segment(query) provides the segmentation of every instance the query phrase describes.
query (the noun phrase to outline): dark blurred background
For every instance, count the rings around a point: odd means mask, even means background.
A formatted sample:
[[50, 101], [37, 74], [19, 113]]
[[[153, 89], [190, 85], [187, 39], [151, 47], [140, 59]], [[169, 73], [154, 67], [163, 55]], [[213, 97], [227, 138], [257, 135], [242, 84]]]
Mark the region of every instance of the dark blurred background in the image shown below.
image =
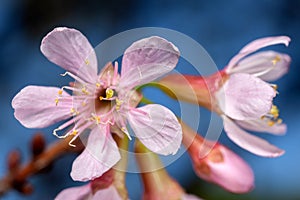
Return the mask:
[[[60, 26], [74, 27], [84, 33], [94, 46], [109, 37], [119, 32], [134, 28], [151, 26], [169, 28], [184, 33], [197, 41], [206, 49], [220, 69], [248, 42], [260, 37], [275, 35], [287, 35], [291, 37], [292, 41], [289, 47], [279, 46], [271, 48], [291, 55], [292, 62], [289, 74], [277, 82], [280, 94], [275, 100], [280, 109], [281, 116], [288, 125], [287, 136], [279, 137], [264, 135], [269, 141], [286, 150], [286, 154], [279, 158], [271, 159], [257, 157], [237, 147], [223, 134], [221, 141], [238, 153], [252, 166], [256, 179], [256, 187], [251, 193], [244, 195], [233, 195], [213, 185], [203, 182], [195, 176], [187, 154], [168, 167], [169, 173], [182, 184], [188, 192], [196, 194], [206, 199], [300, 199], [300, 134], [299, 112], [300, 100], [299, 58], [300, 46], [299, 36], [300, 30], [300, 1], [290, 0], [233, 1], [167, 0], [125, 0], [115, 1], [93, 0], [0, 0], [0, 80], [1, 84], [0, 109], [0, 178], [6, 173], [5, 161], [7, 153], [14, 148], [20, 149], [23, 153], [23, 160], [29, 159], [28, 144], [32, 135], [38, 130], [30, 130], [23, 127], [13, 116], [11, 105], [12, 98], [20, 89], [29, 84], [61, 86], [67, 84], [68, 80], [58, 76], [64, 71], [46, 60], [39, 50], [40, 40], [55, 27]], [[30, 180], [36, 188], [32, 196], [25, 197], [15, 192], [11, 192], [3, 199], [52, 199], [64, 188], [80, 184], [72, 182], [69, 174], [74, 156], [68, 156], [56, 162], [53, 169], [50, 173], [33, 177]], [[139, 176], [135, 174], [129, 174], [127, 184], [131, 199], [135, 200], [140, 198], [142, 191]], [[56, 140], [51, 133], [52, 127], [42, 130], [48, 142]]]

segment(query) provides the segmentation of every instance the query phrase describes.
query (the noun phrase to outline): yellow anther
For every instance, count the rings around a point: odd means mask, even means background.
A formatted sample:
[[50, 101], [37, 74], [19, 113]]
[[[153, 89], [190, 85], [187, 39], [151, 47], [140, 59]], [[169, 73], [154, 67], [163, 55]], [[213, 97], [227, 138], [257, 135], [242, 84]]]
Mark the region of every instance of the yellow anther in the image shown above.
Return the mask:
[[268, 122], [268, 126], [272, 126], [276, 123], [275, 122], [271, 120], [269, 121]]
[[63, 91], [64, 90], [59, 90], [58, 93], [58, 95], [62, 95]]
[[99, 87], [102, 85], [100, 83], [96, 83], [96, 87], [100, 88]]
[[55, 100], [56, 107], [58, 105], [59, 99], [57, 97]]
[[101, 120], [100, 116], [94, 116], [94, 118], [96, 122], [96, 124], [98, 124], [102, 121]]
[[276, 65], [277, 63], [278, 62], [282, 59], [277, 55], [276, 55], [274, 59], [272, 61], [273, 65]]
[[116, 102], [116, 110], [118, 111], [119, 110], [121, 105], [122, 105], [123, 101], [118, 99], [117, 97]]
[[86, 102], [83, 101], [81, 104], [82, 106], [86, 106]]
[[101, 96], [99, 97], [100, 101], [103, 100], [104, 97]]
[[279, 114], [279, 111], [277, 107], [278, 106], [272, 105], [272, 107], [270, 111], [270, 112], [274, 117], [275, 119], [278, 118]]
[[90, 63], [88, 59], [84, 59], [86, 60], [84, 61], [86, 65], [90, 65], [88, 64]]
[[114, 93], [114, 92], [111, 88], [107, 88], [106, 91], [106, 98], [109, 99], [112, 97], [113, 97]]
[[88, 95], [89, 95], [89, 93], [84, 86], [81, 91], [82, 91], [83, 94]]
[[123, 102], [121, 99], [120, 101], [117, 97], [116, 101], [116, 105], [120, 106]]
[[281, 124], [282, 123], [282, 119], [278, 119], [277, 122], [277, 124]]
[[71, 108], [70, 111], [71, 113], [75, 115], [79, 114], [79, 113], [75, 108]]
[[271, 84], [271, 86], [276, 92], [278, 88], [279, 87], [275, 84]]
[[78, 134], [78, 130], [74, 129], [71, 134], [71, 135], [76, 136]]

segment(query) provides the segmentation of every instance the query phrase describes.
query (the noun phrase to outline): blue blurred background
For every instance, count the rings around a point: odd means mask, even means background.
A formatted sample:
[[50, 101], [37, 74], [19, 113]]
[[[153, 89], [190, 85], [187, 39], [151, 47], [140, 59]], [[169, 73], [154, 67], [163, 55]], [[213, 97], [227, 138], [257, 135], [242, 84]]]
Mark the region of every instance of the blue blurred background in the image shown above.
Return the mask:
[[[293, 58], [289, 74], [277, 82], [280, 94], [276, 99], [276, 104], [280, 107], [281, 116], [288, 125], [287, 136], [279, 137], [264, 135], [269, 141], [286, 150], [286, 154], [279, 158], [271, 159], [257, 157], [237, 147], [223, 134], [221, 141], [238, 153], [252, 166], [256, 179], [256, 187], [251, 193], [244, 195], [232, 195], [213, 185], [205, 183], [196, 177], [186, 154], [168, 168], [169, 172], [190, 192], [198, 195], [207, 199], [300, 199], [300, 169], [298, 165], [300, 161], [300, 114], [298, 106], [300, 106], [300, 83], [298, 66], [300, 61], [298, 54], [300, 47], [299, 35], [300, 31], [300, 1], [294, 0], [287, 1], [283, 0], [273, 1], [269, 0], [253, 1], [212, 1], [186, 0], [182, 1], [166, 0], [155, 1], [151, 0], [122, 0], [118, 1], [90, 0], [0, 0], [0, 80], [1, 84], [0, 109], [0, 178], [6, 173], [6, 156], [11, 149], [17, 148], [21, 150], [24, 161], [30, 157], [28, 148], [30, 139], [37, 130], [30, 130], [23, 127], [13, 116], [13, 111], [11, 107], [11, 99], [20, 89], [29, 84], [42, 85], [54, 85], [59, 86], [67, 84], [69, 80], [63, 78], [58, 75], [64, 71], [46, 60], [39, 50], [40, 42], [44, 35], [57, 26], [73, 27], [83, 32], [94, 46], [114, 34], [133, 28], [151, 26], [169, 28], [184, 33], [199, 42], [206, 49], [220, 69], [247, 43], [259, 37], [274, 35], [287, 35], [291, 37], [292, 41], [289, 47], [279, 46], [272, 48], [289, 54]], [[29, 180], [35, 187], [35, 191], [31, 196], [25, 197], [16, 192], [10, 192], [3, 199], [53, 199], [61, 189], [78, 184], [73, 182], [69, 176], [72, 161], [75, 157], [71, 155], [57, 161], [51, 173], [35, 176]], [[139, 199], [142, 192], [140, 178], [135, 174], [129, 174], [127, 183], [131, 199]], [[48, 143], [55, 140], [51, 133], [52, 128], [43, 130]]]

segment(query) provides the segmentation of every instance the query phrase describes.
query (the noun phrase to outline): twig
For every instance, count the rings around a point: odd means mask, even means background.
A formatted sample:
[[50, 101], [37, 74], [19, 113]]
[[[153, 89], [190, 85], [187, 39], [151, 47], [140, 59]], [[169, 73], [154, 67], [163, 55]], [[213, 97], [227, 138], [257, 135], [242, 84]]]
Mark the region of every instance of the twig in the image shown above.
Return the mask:
[[34, 188], [27, 181], [28, 178], [43, 171], [49, 167], [56, 159], [68, 153], [80, 153], [84, 147], [82, 143], [78, 140], [75, 148], [69, 146], [69, 142], [71, 138], [62, 139], [58, 141], [51, 145], [45, 150], [44, 149], [45, 144], [43, 136], [41, 134], [37, 134], [32, 141], [32, 158], [29, 162], [22, 166], [20, 164], [20, 153], [17, 151], [12, 151], [8, 157], [8, 171], [7, 175], [3, 177], [0, 181], [0, 197], [2, 196], [12, 189], [14, 189], [24, 194], [30, 194]]

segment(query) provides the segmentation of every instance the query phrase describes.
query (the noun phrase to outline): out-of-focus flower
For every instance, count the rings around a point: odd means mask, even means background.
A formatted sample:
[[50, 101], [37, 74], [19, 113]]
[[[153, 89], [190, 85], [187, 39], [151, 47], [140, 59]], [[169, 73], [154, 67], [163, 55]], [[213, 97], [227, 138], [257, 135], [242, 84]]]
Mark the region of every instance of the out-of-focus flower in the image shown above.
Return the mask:
[[67, 188], [60, 192], [55, 199], [56, 200], [110, 200], [121, 200], [123, 199], [116, 188], [113, 183], [113, 176], [114, 170], [109, 170], [100, 177], [93, 180], [88, 184], [82, 186]]
[[[286, 126], [279, 117], [279, 111], [273, 103], [273, 99], [276, 95], [277, 86], [266, 82], [278, 79], [288, 71], [291, 58], [287, 55], [272, 51], [261, 52], [248, 56], [250, 54], [264, 47], [282, 43], [287, 46], [290, 42], [290, 38], [285, 36], [278, 37], [269, 37], [256, 40], [245, 46], [229, 63], [223, 70], [207, 77], [193, 76], [188, 75], [184, 76], [173, 74], [162, 79], [159, 83], [170, 89], [175, 94], [178, 99], [198, 104], [218, 113], [223, 118], [224, 128], [229, 138], [243, 148], [257, 155], [269, 157], [274, 157], [282, 155], [284, 151], [280, 149], [260, 138], [250, 134], [243, 130], [244, 129], [261, 132], [266, 132], [278, 135], [286, 133]], [[198, 98], [191, 98], [194, 91]]]
[[251, 168], [245, 161], [233, 152], [221, 144], [206, 140], [199, 135], [189, 127], [186, 124], [182, 123], [183, 133], [183, 143], [186, 147], [192, 160], [195, 172], [201, 178], [205, 180], [216, 184], [231, 192], [236, 193], [246, 193], [254, 188], [254, 175]]
[[193, 195], [187, 194], [184, 191], [178, 183], [168, 175], [167, 171], [164, 168], [162, 163], [157, 155], [150, 151], [141, 143], [137, 141], [135, 146], [136, 158], [138, 162], [141, 173], [142, 180], [143, 180], [144, 189], [143, 200], [179, 200], [177, 199], [185, 200], [200, 200], [200, 198]]
[[[97, 76], [97, 59], [94, 50], [84, 35], [75, 29], [65, 28], [57, 28], [52, 31], [42, 40], [41, 51], [49, 60], [67, 70], [65, 74], [75, 79], [76, 83], [62, 88], [52, 87], [28, 86], [21, 90], [13, 99], [12, 105], [15, 110], [15, 117], [27, 128], [43, 128], [63, 120], [69, 119], [52, 132], [62, 139], [73, 135], [70, 145], [86, 128], [91, 130], [85, 150], [77, 158], [73, 164], [71, 175], [74, 180], [86, 181], [100, 176], [114, 165], [121, 158], [118, 148], [112, 137], [111, 132], [118, 134], [121, 139], [124, 135], [130, 136], [126, 128], [127, 121], [136, 135], [148, 148], [157, 153], [165, 155], [170, 154], [175, 154], [180, 146], [182, 138], [181, 126], [173, 113], [165, 107], [157, 104], [148, 105], [138, 108], [136, 106], [140, 100], [140, 96], [132, 89], [136, 86], [150, 82], [172, 70], [178, 62], [179, 50], [171, 43], [162, 38], [154, 36], [137, 41], [127, 48], [123, 56], [121, 75], [118, 74], [118, 64], [108, 64]], [[57, 131], [68, 130], [66, 134], [62, 136], [57, 135]], [[64, 90], [69, 90], [73, 92], [72, 96]]]

